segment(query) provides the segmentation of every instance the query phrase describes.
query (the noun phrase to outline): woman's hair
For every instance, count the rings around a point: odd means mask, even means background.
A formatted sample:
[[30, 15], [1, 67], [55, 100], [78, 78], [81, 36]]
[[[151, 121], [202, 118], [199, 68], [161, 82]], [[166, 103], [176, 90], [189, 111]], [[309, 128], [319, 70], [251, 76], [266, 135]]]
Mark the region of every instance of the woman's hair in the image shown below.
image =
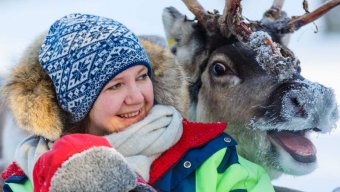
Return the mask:
[[62, 136], [70, 134], [79, 133], [88, 133], [89, 116], [89, 114], [87, 114], [85, 118], [77, 122], [73, 123], [69, 122], [68, 124], [64, 126], [65, 128], [62, 132]]

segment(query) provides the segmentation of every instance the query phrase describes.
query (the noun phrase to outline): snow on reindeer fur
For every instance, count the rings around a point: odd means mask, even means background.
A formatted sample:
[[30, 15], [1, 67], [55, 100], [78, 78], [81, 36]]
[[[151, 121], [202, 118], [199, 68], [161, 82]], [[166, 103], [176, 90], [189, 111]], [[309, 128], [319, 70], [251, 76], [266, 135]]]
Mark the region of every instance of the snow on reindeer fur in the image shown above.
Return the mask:
[[256, 60], [267, 73], [280, 81], [284, 81], [285, 80], [290, 79], [295, 72], [298, 65], [299, 65], [299, 61], [295, 57], [290, 55], [285, 58], [281, 53], [282, 47], [271, 40], [271, 38], [269, 34], [265, 32], [261, 31], [256, 31], [251, 34], [248, 42], [246, 42], [246, 45], [256, 52]]

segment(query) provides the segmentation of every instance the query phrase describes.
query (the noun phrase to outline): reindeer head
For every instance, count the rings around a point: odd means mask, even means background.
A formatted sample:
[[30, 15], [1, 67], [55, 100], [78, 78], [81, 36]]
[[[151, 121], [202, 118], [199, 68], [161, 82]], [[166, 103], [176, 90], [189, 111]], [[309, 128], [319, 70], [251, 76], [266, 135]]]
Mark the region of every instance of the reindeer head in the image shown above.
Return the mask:
[[208, 12], [195, 0], [182, 0], [195, 16], [196, 20], [190, 20], [172, 7], [166, 8], [163, 13], [163, 21], [168, 41], [177, 63], [183, 67], [190, 83], [190, 112], [192, 120], [201, 121], [229, 121], [227, 131], [238, 141], [238, 149], [240, 154], [250, 160], [264, 166], [274, 178], [282, 173], [297, 175], [307, 174], [316, 168], [316, 150], [313, 144], [307, 137], [309, 132], [328, 132], [335, 128], [338, 117], [338, 111], [333, 91], [317, 83], [310, 82], [301, 76], [299, 61], [286, 46], [284, 39], [286, 35], [313, 21], [333, 7], [340, 3], [340, 1], [330, 1], [318, 9], [301, 17], [289, 18], [281, 9], [283, 1], [275, 1], [273, 5], [265, 14], [261, 21], [250, 21], [246, 23], [242, 18], [240, 0], [227, 0], [222, 16], [217, 11]]

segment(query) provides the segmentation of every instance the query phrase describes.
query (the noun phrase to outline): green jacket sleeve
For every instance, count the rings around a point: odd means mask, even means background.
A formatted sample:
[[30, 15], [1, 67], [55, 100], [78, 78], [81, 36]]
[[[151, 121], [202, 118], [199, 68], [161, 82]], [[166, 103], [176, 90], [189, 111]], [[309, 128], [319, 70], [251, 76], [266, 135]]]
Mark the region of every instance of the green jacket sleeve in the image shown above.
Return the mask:
[[236, 190], [244, 191], [259, 192], [264, 192], [262, 191], [270, 192], [274, 190], [269, 177], [265, 171], [262, 167], [245, 159], [238, 155], [238, 162], [231, 165], [222, 173], [218, 173], [217, 168], [221, 163], [223, 158], [227, 151], [227, 149], [225, 148], [218, 151], [208, 159], [197, 169], [196, 173], [196, 191], [199, 192], [207, 191], [211, 191], [211, 189], [216, 189], [216, 192], [224, 192]]

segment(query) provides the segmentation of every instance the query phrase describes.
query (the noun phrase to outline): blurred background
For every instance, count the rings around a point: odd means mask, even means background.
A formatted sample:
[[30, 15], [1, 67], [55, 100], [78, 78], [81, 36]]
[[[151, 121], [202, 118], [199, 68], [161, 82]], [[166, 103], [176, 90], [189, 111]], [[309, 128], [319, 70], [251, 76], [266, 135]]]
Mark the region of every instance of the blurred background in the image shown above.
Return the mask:
[[[173, 6], [193, 19], [193, 15], [189, 12], [180, 0], [126, 0], [122, 1], [114, 0], [0, 0], [0, 77], [5, 76], [18, 60], [26, 47], [36, 36], [47, 29], [57, 19], [67, 14], [76, 12], [94, 14], [116, 19], [124, 24], [138, 35], [153, 34], [164, 36], [163, 28], [161, 19], [162, 9], [168, 6]], [[336, 8], [315, 22], [304, 27], [292, 35], [289, 46], [301, 61], [302, 75], [312, 81], [316, 81], [328, 87], [332, 87], [335, 91], [338, 103], [340, 102], [340, 8]], [[340, 130], [338, 125], [338, 129], [326, 135], [318, 134], [312, 135], [312, 139], [317, 148], [319, 164], [317, 170], [307, 176], [283, 176], [273, 181], [277, 185], [294, 188], [299, 190], [311, 192], [323, 192], [340, 191], [335, 189], [340, 186]], [[252, 20], [257, 20], [261, 18], [263, 12], [271, 6], [272, 1], [264, 0], [255, 1], [243, 0], [243, 15]], [[291, 16], [304, 14], [305, 12], [302, 7], [302, 0], [286, 2], [283, 9]], [[224, 5], [224, 0], [200, 0], [201, 4], [208, 10], [216, 9], [222, 12]], [[319, 0], [309, 0], [310, 12], [315, 9], [323, 2]]]

